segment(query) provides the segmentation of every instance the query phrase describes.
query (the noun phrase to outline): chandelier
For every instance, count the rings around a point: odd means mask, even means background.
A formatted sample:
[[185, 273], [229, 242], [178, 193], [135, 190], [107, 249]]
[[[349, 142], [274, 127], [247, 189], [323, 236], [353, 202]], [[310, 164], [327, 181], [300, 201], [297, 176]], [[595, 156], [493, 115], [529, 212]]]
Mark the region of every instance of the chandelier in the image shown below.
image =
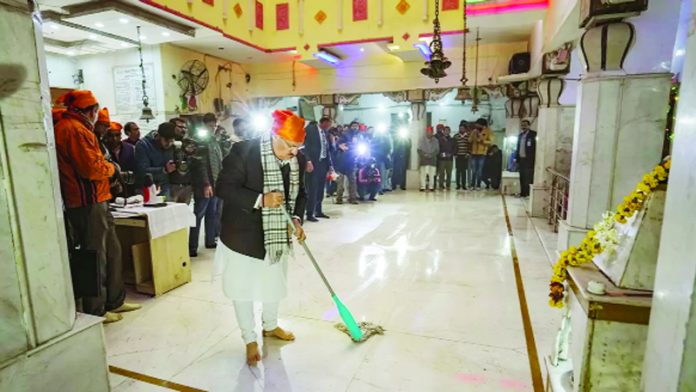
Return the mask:
[[444, 54], [442, 50], [441, 30], [439, 18], [439, 0], [435, 0], [435, 18], [433, 21], [433, 38], [429, 46], [432, 53], [430, 61], [425, 62], [426, 67], [421, 69], [421, 73], [429, 78], [434, 79], [435, 83], [438, 83], [440, 79], [447, 76], [445, 70], [451, 66], [451, 63]]
[[155, 118], [153, 114], [152, 108], [149, 107], [149, 98], [146, 91], [146, 76], [144, 66], [142, 51], [141, 35], [140, 32], [141, 27], [137, 26], [138, 43], [138, 47], [140, 63], [140, 68], [142, 77], [143, 103], [142, 114], [141, 112], [140, 120], [144, 120], [148, 123]]

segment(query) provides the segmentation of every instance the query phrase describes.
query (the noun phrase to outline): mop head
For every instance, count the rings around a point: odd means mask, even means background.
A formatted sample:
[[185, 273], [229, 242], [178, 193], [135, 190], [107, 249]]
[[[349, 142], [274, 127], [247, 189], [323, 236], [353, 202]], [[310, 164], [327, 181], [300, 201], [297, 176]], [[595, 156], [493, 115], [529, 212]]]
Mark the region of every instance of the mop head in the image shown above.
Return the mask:
[[[363, 334], [362, 340], [352, 340], [357, 343], [360, 343], [365, 341], [372, 336], [377, 335], [383, 335], [385, 330], [380, 326], [370, 322], [361, 322], [357, 324]], [[350, 332], [344, 323], [340, 323], [335, 324], [335, 328], [343, 332], [349, 336], [351, 336]]]

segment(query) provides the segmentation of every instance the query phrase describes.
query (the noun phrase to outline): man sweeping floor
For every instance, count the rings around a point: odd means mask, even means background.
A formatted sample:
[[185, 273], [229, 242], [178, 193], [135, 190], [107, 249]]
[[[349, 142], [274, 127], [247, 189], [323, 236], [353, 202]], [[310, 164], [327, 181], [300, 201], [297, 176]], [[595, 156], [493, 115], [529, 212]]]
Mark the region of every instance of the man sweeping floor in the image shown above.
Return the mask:
[[294, 335], [278, 326], [278, 302], [286, 296], [288, 259], [292, 248], [290, 228], [281, 206], [292, 214], [295, 234], [301, 242], [306, 238], [301, 225], [305, 211], [306, 199], [304, 184], [305, 158], [298, 152], [305, 139], [304, 120], [289, 111], [277, 111], [272, 114], [274, 121], [272, 132], [259, 138], [236, 143], [224, 161], [217, 185], [218, 197], [222, 198], [224, 203], [222, 219], [221, 242], [217, 249], [215, 263], [223, 269], [222, 275], [223, 289], [226, 296], [234, 301], [235, 313], [246, 346], [247, 364], [254, 365], [261, 360], [255, 330], [254, 311], [253, 307], [254, 301], [263, 303], [263, 336], [289, 341], [295, 340]]

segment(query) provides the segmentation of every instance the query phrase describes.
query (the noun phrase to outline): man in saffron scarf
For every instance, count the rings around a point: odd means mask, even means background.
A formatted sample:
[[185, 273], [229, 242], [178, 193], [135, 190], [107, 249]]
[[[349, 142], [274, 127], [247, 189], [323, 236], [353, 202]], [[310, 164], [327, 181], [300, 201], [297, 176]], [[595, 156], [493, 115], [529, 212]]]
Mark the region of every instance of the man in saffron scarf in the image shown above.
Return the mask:
[[[224, 267], [223, 278], [223, 289], [226, 296], [234, 301], [235, 312], [246, 348], [247, 364], [254, 365], [261, 359], [255, 329], [253, 302], [263, 302], [263, 336], [289, 341], [295, 340], [294, 335], [278, 326], [278, 302], [286, 296], [288, 259], [292, 251], [291, 230], [301, 242], [305, 237], [301, 224], [305, 212], [306, 200], [304, 177], [306, 160], [299, 150], [305, 139], [304, 120], [289, 111], [275, 111], [273, 115], [274, 121], [272, 132], [255, 139], [247, 140], [234, 144], [229, 155], [223, 160], [223, 167], [217, 182], [217, 195], [225, 201], [222, 218], [221, 241], [217, 248], [215, 264]], [[283, 208], [293, 217], [293, 228], [288, 223]]]
[[95, 126], [98, 121], [99, 103], [89, 90], [75, 90], [60, 97], [57, 102], [63, 104], [68, 108], [54, 126], [61, 190], [65, 209], [65, 213], [70, 229], [71, 253], [77, 249], [94, 253], [97, 266], [99, 287], [95, 296], [82, 296], [82, 312], [104, 317], [106, 323], [120, 321], [123, 317], [121, 313], [139, 309], [140, 305], [125, 303], [126, 296], [122, 275], [121, 247], [115, 231], [114, 220], [109, 210], [109, 201], [112, 197], [110, 190], [110, 179], [116, 172], [116, 166], [105, 159], [95, 132]]

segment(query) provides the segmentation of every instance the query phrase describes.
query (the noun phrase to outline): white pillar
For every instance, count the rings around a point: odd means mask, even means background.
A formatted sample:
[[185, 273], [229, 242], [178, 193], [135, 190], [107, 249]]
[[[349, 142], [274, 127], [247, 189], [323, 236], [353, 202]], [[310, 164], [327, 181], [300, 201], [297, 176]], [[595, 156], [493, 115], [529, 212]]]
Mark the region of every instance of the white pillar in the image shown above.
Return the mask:
[[625, 75], [621, 68], [629, 48], [633, 45], [634, 27], [628, 22], [614, 22], [588, 29], [581, 39], [581, 49], [588, 73], [581, 80], [578, 93], [578, 105], [574, 131], [569, 203], [567, 220], [562, 222], [559, 227], [558, 248], [563, 249], [578, 242], [587, 230], [600, 220], [603, 213], [614, 208], [633, 188], [643, 175], [654, 167], [660, 161], [671, 78], [670, 74], [645, 74]]
[[92, 391], [109, 389], [101, 319], [93, 316], [80, 315], [76, 316], [69, 268], [49, 103], [50, 98], [40, 25], [32, 18], [33, 2], [25, 2], [0, 0], [0, 128], [0, 300], [0, 391], [29, 390], [51, 390]]
[[407, 172], [407, 178], [406, 182], [408, 190], [416, 190], [420, 188], [419, 165], [419, 159], [417, 150], [420, 140], [424, 137], [427, 124], [427, 111], [425, 102], [417, 102], [415, 101], [411, 103], [411, 110], [412, 120], [409, 127], [411, 141], [410, 162]]
[[547, 167], [567, 176], [570, 174], [575, 110], [575, 106], [554, 106], [540, 108], [537, 124], [537, 147], [535, 165], [534, 182], [531, 186], [530, 191], [529, 207], [533, 217], [545, 217], [552, 177], [547, 170]]
[[[696, 390], [696, 255], [696, 202], [696, 155], [693, 150], [696, 145], [696, 113], [693, 109], [696, 104], [696, 35], [691, 35], [688, 40], [684, 75], [680, 91], [679, 107], [672, 154], [672, 165], [667, 193], [652, 305], [641, 390], [671, 392]], [[696, 0], [692, 0], [692, 10], [696, 10]], [[696, 22], [693, 12], [690, 25]]]

